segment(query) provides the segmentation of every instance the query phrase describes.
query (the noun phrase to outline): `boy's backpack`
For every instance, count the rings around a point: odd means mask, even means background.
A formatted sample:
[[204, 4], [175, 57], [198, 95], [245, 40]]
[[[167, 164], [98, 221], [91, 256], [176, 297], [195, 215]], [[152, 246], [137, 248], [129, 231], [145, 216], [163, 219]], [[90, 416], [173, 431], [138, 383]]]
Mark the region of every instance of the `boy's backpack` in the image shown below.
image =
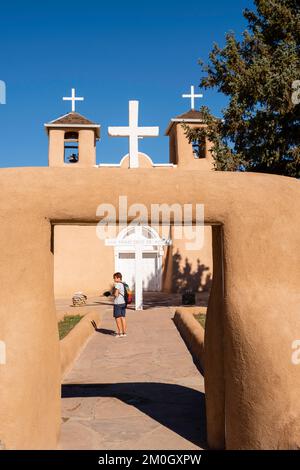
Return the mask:
[[132, 303], [132, 293], [127, 283], [122, 282], [122, 283], [124, 287], [124, 296], [125, 304], [127, 305]]

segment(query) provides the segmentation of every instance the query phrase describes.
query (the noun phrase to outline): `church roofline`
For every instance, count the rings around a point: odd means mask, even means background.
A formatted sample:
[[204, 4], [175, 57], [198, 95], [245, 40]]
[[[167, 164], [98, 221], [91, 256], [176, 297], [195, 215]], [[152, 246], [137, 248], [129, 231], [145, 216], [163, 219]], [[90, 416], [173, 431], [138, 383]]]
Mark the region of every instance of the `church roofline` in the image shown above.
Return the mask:
[[96, 123], [87, 118], [81, 114], [77, 112], [71, 112], [67, 113], [49, 122], [49, 124], [68, 123], [72, 122], [82, 124], [92, 124], [96, 125]]
[[60, 120], [68, 116], [70, 113], [67, 113], [63, 115], [58, 117], [59, 118], [57, 118], [53, 120], [46, 124], [52, 124], [56, 122], [58, 120]]
[[100, 125], [93, 122], [88, 119], [82, 115], [78, 113], [74, 112], [70, 112], [53, 120], [48, 123], [44, 124], [45, 129], [47, 134], [49, 133], [49, 129], [54, 128], [76, 128], [91, 129], [95, 129], [97, 139], [101, 138], [100, 137]]
[[175, 122], [176, 123], [180, 123], [178, 122], [185, 123], [203, 123], [203, 121], [202, 119], [198, 119], [184, 118], [186, 119], [180, 118], [172, 118], [165, 132], [165, 135], [168, 136]]
[[170, 132], [174, 124], [179, 122], [184, 123], [203, 123], [202, 114], [202, 112], [198, 110], [192, 109], [191, 109], [186, 112], [171, 119], [171, 120], [165, 132], [165, 135], [169, 135]]

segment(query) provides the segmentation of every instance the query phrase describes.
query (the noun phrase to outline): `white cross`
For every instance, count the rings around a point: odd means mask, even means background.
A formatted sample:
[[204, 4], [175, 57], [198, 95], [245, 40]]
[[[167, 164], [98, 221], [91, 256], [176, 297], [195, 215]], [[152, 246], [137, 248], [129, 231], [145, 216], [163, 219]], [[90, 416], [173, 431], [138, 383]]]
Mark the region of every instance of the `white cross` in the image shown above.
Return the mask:
[[138, 127], [138, 119], [139, 101], [129, 101], [129, 126], [125, 127], [108, 127], [108, 134], [113, 137], [129, 137], [129, 168], [136, 168], [139, 166], [138, 155], [138, 139], [145, 137], [157, 137], [159, 134], [159, 127]]
[[[142, 233], [143, 227], [141, 226], [136, 226], [135, 231], [135, 238], [131, 242], [125, 238], [124, 240], [119, 240], [118, 238], [112, 239], [105, 239], [105, 245], [108, 246], [122, 247], [127, 249], [134, 245], [135, 261], [135, 310], [143, 310], [143, 253], [151, 246], [167, 246], [172, 244], [171, 239], [151, 239], [145, 240]], [[119, 258], [119, 252], [115, 250], [116, 260], [117, 263]], [[116, 262], [116, 264], [115, 268], [117, 272], [119, 269]]]
[[195, 86], [191, 86], [191, 93], [189, 94], [183, 94], [182, 97], [185, 98], [190, 98], [191, 100], [191, 109], [194, 110], [195, 108], [195, 98], [202, 98], [203, 96], [203, 94], [195, 94], [194, 87]]
[[63, 97], [63, 100], [68, 101], [72, 101], [72, 112], [75, 112], [75, 102], [78, 101], [84, 101], [84, 98], [82, 97], [76, 97], [75, 94], [75, 88], [72, 88], [72, 97]]

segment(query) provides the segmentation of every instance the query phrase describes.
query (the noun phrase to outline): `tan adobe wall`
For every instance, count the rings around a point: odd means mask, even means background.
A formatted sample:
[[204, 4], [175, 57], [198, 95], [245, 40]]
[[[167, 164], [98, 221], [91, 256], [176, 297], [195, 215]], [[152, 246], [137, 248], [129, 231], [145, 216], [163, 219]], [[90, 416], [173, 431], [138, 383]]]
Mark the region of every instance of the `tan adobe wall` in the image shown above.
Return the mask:
[[[210, 151], [213, 145], [206, 139], [206, 157], [199, 159], [195, 158], [193, 154], [192, 144], [188, 140], [186, 136], [181, 122], [175, 122], [172, 127], [170, 134], [170, 162], [176, 162], [179, 168], [183, 169], [198, 170], [203, 170], [205, 171], [214, 169], [213, 163], [213, 159]], [[188, 123], [189, 127], [194, 128], [198, 128], [202, 126], [199, 124], [195, 125], [197, 124]]]
[[0, 364], [1, 379], [0, 400], [0, 440], [6, 449], [55, 448], [60, 426], [60, 361], [58, 333], [53, 291], [53, 255], [51, 251], [51, 222], [96, 222], [96, 209], [102, 201], [117, 206], [120, 191], [128, 196], [128, 203], [143, 202], [149, 210], [151, 203], [186, 204], [192, 201], [204, 203], [207, 224], [220, 224], [213, 229], [214, 279], [208, 308], [205, 335], [205, 385], [209, 444], [213, 448], [242, 449], [294, 449], [300, 446], [300, 404], [299, 400], [300, 378], [299, 367], [291, 361], [293, 341], [300, 339], [299, 292], [300, 266], [300, 214], [299, 209], [300, 189], [299, 182], [291, 178], [260, 174], [207, 172], [204, 179], [202, 171], [132, 170], [112, 169], [19, 168], [0, 170], [0, 284], [5, 301], [0, 304], [0, 340], [6, 343], [7, 364]]
[[54, 291], [56, 297], [71, 297], [76, 291], [83, 291], [86, 295], [91, 296], [99, 295], [112, 288], [112, 277], [115, 268], [114, 261], [114, 248], [105, 245], [104, 241], [99, 239], [96, 234], [96, 225], [56, 225], [54, 229]]
[[81, 167], [91, 167], [96, 165], [96, 145], [95, 134], [94, 130], [90, 129], [81, 129], [79, 132], [79, 158], [78, 165]]
[[64, 143], [65, 133], [71, 131], [72, 127], [68, 128], [55, 128], [49, 129], [49, 139], [48, 162], [50, 167], [68, 167], [72, 168], [83, 167], [92, 167], [96, 165], [96, 146], [95, 131], [92, 129], [80, 129], [79, 132], [78, 151], [79, 155], [79, 161], [73, 164], [65, 163], [64, 160]]

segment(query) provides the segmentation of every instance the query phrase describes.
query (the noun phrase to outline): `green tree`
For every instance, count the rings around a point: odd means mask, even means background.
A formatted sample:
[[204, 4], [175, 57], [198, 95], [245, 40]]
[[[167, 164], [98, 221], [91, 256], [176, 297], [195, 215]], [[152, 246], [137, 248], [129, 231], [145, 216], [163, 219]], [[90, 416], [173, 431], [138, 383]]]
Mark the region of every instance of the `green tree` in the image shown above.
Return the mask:
[[[229, 104], [223, 111], [223, 119], [216, 119], [207, 107], [201, 107], [202, 118], [208, 127], [198, 130], [194, 130], [185, 125], [185, 132], [190, 141], [200, 139], [207, 135], [213, 145], [212, 151], [216, 169], [230, 171], [243, 170], [279, 174], [300, 178], [300, 128], [300, 85], [295, 81], [300, 80], [300, 0], [255, 0], [256, 11], [245, 10], [243, 14], [248, 22], [248, 29], [244, 31], [241, 41], [237, 40], [233, 32], [227, 34], [224, 48], [214, 45], [209, 57], [209, 65], [199, 62], [205, 75], [201, 80], [200, 86], [206, 88], [215, 88], [229, 97]], [[299, 86], [299, 93], [293, 88]]]

